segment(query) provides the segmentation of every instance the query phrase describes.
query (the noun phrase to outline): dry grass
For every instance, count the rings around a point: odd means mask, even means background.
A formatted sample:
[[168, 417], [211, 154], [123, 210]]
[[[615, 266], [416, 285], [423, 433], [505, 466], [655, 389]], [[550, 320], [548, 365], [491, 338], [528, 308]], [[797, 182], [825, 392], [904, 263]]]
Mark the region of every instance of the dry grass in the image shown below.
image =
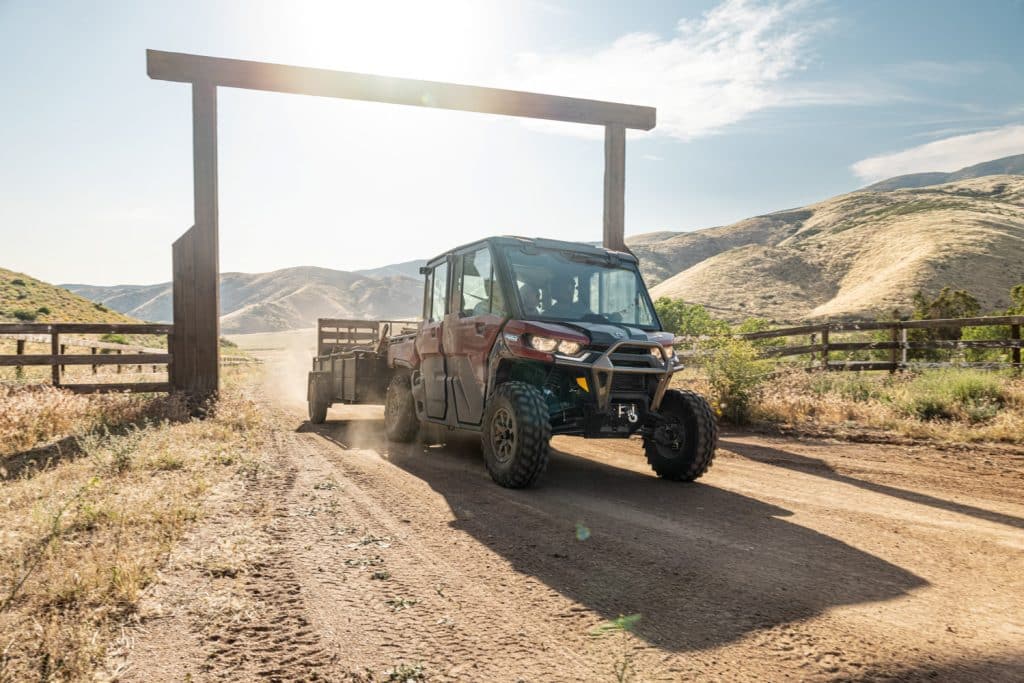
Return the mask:
[[[1024, 443], [1024, 378], [1004, 373], [949, 369], [890, 375], [886, 373], [808, 373], [801, 370], [781, 372], [760, 386], [751, 402], [750, 418], [754, 423], [806, 434], [826, 434], [842, 438], [860, 439], [871, 435], [900, 437], [950, 443]], [[700, 370], [690, 370], [678, 381], [710, 396], [715, 404], [714, 391]]]
[[[171, 399], [128, 396], [73, 397], [48, 388], [7, 390], [0, 397], [0, 464], [24, 457], [23, 450], [56, 439], [73, 440], [75, 457], [53, 457], [35, 467], [22, 467], [16, 476], [0, 482], [0, 680], [87, 680], [104, 660], [108, 644], [131, 615], [177, 539], [204, 510], [204, 494], [221, 479], [253, 471], [271, 428], [249, 397], [252, 380], [239, 373], [225, 379], [222, 399], [212, 417], [202, 421], [185, 419], [180, 404]], [[223, 561], [211, 557], [211, 564], [222, 570]]]

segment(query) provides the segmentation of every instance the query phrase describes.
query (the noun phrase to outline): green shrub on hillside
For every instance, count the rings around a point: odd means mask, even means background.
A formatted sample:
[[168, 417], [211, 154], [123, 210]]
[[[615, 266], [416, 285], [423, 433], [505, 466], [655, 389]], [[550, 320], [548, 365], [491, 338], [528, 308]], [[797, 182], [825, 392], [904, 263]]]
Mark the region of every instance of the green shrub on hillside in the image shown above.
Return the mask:
[[36, 320], [37, 316], [36, 312], [34, 311], [23, 309], [13, 310], [13, 316], [17, 319], [24, 322], [31, 322]]

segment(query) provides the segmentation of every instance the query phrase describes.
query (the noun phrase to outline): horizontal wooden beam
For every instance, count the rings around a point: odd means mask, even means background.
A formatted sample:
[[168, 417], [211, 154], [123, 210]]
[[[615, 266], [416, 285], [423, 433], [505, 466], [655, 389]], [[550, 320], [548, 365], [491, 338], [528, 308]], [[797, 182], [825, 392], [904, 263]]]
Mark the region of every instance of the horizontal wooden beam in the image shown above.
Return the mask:
[[0, 356], [0, 366], [81, 365], [141, 365], [164, 364], [171, 362], [171, 354], [109, 354], [65, 354], [61, 355], [41, 354], [8, 355]]
[[78, 394], [97, 393], [129, 392], [136, 393], [162, 393], [171, 391], [171, 385], [166, 382], [148, 382], [130, 383], [108, 383], [86, 384], [64, 384], [59, 387]]
[[795, 327], [749, 333], [743, 333], [736, 336], [749, 340], [764, 339], [789, 336], [803, 335], [813, 333], [819, 333], [830, 328], [827, 323], [822, 323]]
[[147, 74], [153, 79], [316, 96], [348, 99], [599, 125], [619, 125], [630, 129], [651, 130], [657, 122], [654, 107], [641, 106], [458, 84], [391, 77], [152, 50], [147, 50]]
[[169, 334], [173, 331], [173, 324], [153, 324], [145, 323], [137, 324], [107, 323], [53, 323], [51, 327], [53, 333], [106, 334], [154, 334], [158, 335]]

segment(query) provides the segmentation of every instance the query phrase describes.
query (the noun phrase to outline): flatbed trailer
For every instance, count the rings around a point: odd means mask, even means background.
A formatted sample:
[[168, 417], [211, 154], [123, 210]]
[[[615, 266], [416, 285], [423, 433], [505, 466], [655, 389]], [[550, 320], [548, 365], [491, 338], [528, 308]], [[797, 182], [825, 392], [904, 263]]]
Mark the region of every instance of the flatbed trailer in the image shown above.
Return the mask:
[[387, 358], [387, 349], [391, 342], [412, 341], [419, 325], [418, 321], [400, 320], [364, 320], [323, 318], [317, 320], [317, 355], [313, 358], [307, 397], [309, 403], [311, 422], [322, 423], [326, 418], [326, 411], [332, 404], [366, 404], [383, 403], [392, 374]]

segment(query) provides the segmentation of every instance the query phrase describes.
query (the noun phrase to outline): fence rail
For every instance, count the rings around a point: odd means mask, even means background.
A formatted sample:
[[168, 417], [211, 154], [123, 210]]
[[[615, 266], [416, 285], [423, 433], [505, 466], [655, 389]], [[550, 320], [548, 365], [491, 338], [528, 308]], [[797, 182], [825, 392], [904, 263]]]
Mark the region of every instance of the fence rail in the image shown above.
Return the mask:
[[[140, 372], [143, 365], [167, 365], [169, 373], [173, 371], [173, 356], [165, 349], [76, 338], [61, 338], [64, 334], [136, 334], [173, 335], [173, 325], [163, 324], [29, 323], [0, 324], [0, 339], [6, 338], [15, 341], [15, 354], [0, 355], [0, 367], [15, 367], [20, 375], [21, 368], [28, 366], [51, 366], [51, 384], [78, 393], [91, 393], [121, 391], [150, 392], [167, 392], [172, 388], [169, 382], [64, 383], [63, 374], [66, 366], [91, 366], [94, 375], [99, 366], [115, 366], [119, 374], [123, 366], [138, 366]], [[25, 354], [25, 346], [27, 342], [50, 344], [50, 354]], [[66, 354], [68, 347], [91, 349], [91, 354]]]
[[[934, 367], [951, 363], [908, 362], [908, 352], [928, 350], [1006, 349], [1007, 362], [957, 363], [964, 366], [1021, 368], [1021, 350], [1024, 346], [1021, 336], [1021, 327], [1024, 323], [1024, 315], [905, 321], [837, 321], [735, 335], [751, 341], [797, 337], [809, 337], [806, 344], [768, 346], [760, 348], [761, 356], [768, 358], [776, 358], [809, 355], [819, 368], [827, 370], [886, 370], [893, 372], [915, 365]], [[1009, 336], [1004, 339], [977, 340], [947, 339], [916, 341], [908, 340], [907, 330], [928, 329], [962, 329], [966, 327], [988, 327], [1009, 326]], [[889, 331], [889, 341], [844, 342], [829, 341], [832, 333], [868, 332]], [[831, 352], [889, 351], [888, 361], [835, 361], [830, 358]]]

